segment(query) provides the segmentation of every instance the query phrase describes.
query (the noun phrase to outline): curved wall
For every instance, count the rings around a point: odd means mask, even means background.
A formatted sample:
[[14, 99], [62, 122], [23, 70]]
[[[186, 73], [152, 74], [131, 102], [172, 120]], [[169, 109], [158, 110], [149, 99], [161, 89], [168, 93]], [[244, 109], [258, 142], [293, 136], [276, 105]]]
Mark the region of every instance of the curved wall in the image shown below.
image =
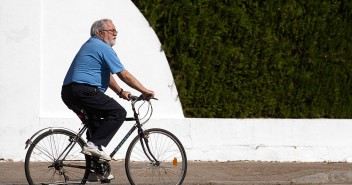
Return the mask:
[[[0, 5], [0, 90], [0, 126], [2, 131], [0, 135], [0, 158], [7, 158], [20, 159], [24, 157], [23, 152], [16, 151], [24, 146], [24, 142], [38, 129], [48, 126], [62, 126], [66, 119], [77, 118], [61, 101], [60, 93], [62, 82], [69, 66], [76, 53], [84, 42], [90, 37], [90, 28], [93, 22], [99, 19], [106, 18], [112, 19], [118, 30], [117, 44], [113, 47], [125, 67], [148, 88], [154, 90], [159, 101], [154, 104], [154, 118], [184, 118], [181, 105], [169, 66], [165, 55], [161, 50], [161, 45], [155, 33], [143, 16], [130, 0], [8, 0], [1, 0]], [[129, 102], [119, 99], [111, 90], [106, 93], [119, 100], [131, 116]], [[124, 89], [138, 95], [138, 93], [119, 81]], [[75, 123], [66, 125], [75, 131], [79, 125]], [[49, 119], [54, 120], [49, 123], [44, 121]], [[10, 144], [2, 141], [12, 141]]]

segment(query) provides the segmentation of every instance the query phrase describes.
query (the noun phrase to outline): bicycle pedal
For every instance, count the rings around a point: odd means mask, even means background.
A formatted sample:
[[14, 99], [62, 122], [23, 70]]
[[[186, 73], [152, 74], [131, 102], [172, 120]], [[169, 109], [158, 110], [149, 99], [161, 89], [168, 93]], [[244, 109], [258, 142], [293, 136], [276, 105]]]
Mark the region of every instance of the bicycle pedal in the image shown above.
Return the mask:
[[114, 176], [110, 174], [111, 175], [105, 176], [101, 176], [97, 175], [98, 179], [102, 182], [100, 183], [110, 183], [111, 179], [112, 180], [116, 178]]
[[93, 172], [89, 172], [89, 174], [87, 180], [89, 182], [97, 182], [98, 180], [98, 179], [95, 173]]

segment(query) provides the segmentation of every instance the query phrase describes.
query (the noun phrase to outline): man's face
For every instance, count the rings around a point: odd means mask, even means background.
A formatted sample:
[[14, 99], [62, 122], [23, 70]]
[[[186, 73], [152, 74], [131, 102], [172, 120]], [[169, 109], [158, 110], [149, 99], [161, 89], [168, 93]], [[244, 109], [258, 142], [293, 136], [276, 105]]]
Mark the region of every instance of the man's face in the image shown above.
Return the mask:
[[104, 30], [100, 30], [99, 32], [99, 36], [103, 41], [111, 46], [114, 46], [116, 42], [116, 40], [117, 32], [115, 27], [113, 23], [109, 21], [107, 21], [106, 24], [106, 26]]

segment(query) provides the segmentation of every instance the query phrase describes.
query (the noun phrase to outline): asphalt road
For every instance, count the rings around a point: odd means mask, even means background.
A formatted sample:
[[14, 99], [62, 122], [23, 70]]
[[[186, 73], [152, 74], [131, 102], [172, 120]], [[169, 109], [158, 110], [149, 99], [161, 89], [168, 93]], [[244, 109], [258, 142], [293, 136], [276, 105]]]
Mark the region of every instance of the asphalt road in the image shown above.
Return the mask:
[[[267, 162], [248, 162], [242, 161], [240, 162], [189, 162], [187, 174], [184, 184], [197, 185], [222, 185], [241, 184], [246, 185], [251, 184], [255, 185], [286, 184], [352, 184], [352, 163], [289, 163]], [[24, 171], [24, 162], [0, 162], [0, 184], [12, 185], [27, 184]], [[118, 162], [111, 162], [112, 172], [116, 178], [110, 184], [129, 184], [124, 169], [124, 165], [122, 161]]]

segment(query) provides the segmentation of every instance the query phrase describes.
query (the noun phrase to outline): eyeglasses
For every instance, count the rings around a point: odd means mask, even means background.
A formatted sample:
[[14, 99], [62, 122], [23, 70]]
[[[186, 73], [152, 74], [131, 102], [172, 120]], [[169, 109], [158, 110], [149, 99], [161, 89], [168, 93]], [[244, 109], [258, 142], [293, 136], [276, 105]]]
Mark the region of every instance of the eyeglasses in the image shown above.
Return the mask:
[[110, 29], [112, 30], [102, 30], [100, 31], [105, 31], [110, 32], [115, 35], [119, 32], [118, 31], [114, 29]]

